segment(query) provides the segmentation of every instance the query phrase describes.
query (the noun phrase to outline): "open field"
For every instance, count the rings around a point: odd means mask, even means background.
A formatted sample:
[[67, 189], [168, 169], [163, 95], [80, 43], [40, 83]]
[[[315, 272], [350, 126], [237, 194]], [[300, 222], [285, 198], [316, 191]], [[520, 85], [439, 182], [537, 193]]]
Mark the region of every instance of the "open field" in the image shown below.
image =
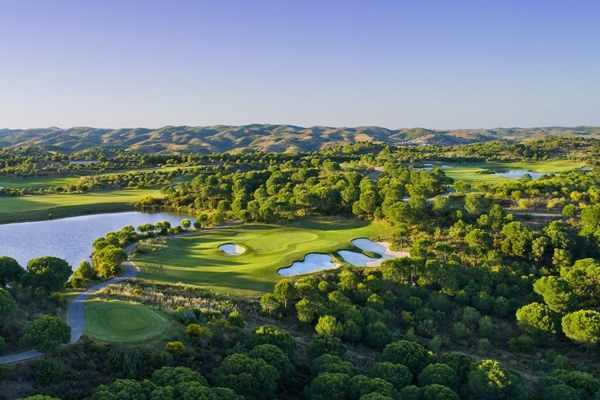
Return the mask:
[[0, 223], [40, 220], [47, 219], [51, 213], [53, 218], [108, 212], [132, 210], [132, 203], [138, 201], [147, 196], [163, 197], [158, 189], [134, 189], [126, 190], [91, 192], [80, 194], [59, 194], [35, 196], [13, 197], [0, 197]]
[[[302, 260], [307, 253], [314, 252], [328, 253], [341, 249], [353, 248], [351, 240], [358, 237], [376, 237], [387, 234], [387, 226], [382, 224], [335, 218], [320, 218], [316, 219], [304, 219], [283, 225], [265, 224], [245, 224], [204, 231], [196, 235], [173, 238], [169, 239], [167, 247], [157, 252], [140, 256], [135, 259], [135, 263], [141, 269], [140, 278], [153, 281], [188, 284], [237, 295], [253, 296], [272, 289], [273, 283], [282, 278], [276, 273], [279, 268], [288, 266], [294, 261]], [[227, 255], [217, 247], [228, 242], [244, 246], [246, 250], [242, 255]]]
[[[81, 178], [85, 176], [100, 176], [123, 175], [131, 173], [149, 173], [157, 171], [167, 172], [195, 168], [197, 166], [165, 166], [154, 168], [134, 168], [122, 170], [117, 170], [99, 173], [93, 173], [80, 176], [63, 176], [59, 175], [37, 176], [27, 176], [23, 177], [0, 175], [0, 188], [32, 188], [34, 189], [50, 187], [74, 185], [78, 184]], [[182, 177], [188, 180], [193, 177]]]
[[9, 188], [38, 188], [58, 186], [66, 186], [78, 183], [80, 177], [51, 176], [38, 176], [24, 177], [4, 176], [0, 176], [0, 187]]
[[546, 161], [532, 162], [534, 161], [500, 163], [488, 162], [458, 163], [448, 163], [453, 167], [448, 169], [444, 169], [445, 174], [456, 180], [471, 181], [490, 181], [492, 182], [505, 181], [512, 179], [496, 175], [492, 172], [511, 170], [527, 170], [542, 173], [557, 173], [574, 170], [585, 165], [584, 163], [565, 160], [556, 160], [552, 161]]
[[102, 341], [136, 343], [147, 342], [160, 339], [166, 335], [171, 329], [171, 322], [164, 316], [146, 306], [118, 301], [108, 301], [94, 300], [86, 303], [85, 308], [85, 333], [89, 336]]

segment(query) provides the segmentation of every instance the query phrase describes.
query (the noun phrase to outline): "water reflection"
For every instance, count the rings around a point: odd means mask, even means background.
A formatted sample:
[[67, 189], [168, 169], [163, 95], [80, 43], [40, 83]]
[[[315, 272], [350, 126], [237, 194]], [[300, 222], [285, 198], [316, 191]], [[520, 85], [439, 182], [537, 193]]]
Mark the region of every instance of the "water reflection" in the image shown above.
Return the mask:
[[109, 232], [118, 230], [128, 225], [136, 227], [145, 223], [154, 223], [164, 220], [169, 221], [172, 226], [178, 225], [182, 219], [187, 218], [193, 222], [193, 218], [171, 213], [163, 213], [122, 212], [118, 213], [99, 214], [44, 221], [17, 223], [0, 225], [0, 255], [15, 258], [24, 268], [30, 259], [43, 256], [55, 256], [67, 260], [74, 269], [83, 259], [88, 259], [92, 249], [91, 245], [93, 241]]

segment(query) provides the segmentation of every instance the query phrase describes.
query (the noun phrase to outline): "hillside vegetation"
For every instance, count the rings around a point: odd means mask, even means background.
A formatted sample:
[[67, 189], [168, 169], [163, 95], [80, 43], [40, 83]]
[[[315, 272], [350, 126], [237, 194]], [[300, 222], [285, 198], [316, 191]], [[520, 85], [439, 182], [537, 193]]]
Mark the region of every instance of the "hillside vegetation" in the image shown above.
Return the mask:
[[433, 130], [421, 128], [401, 129], [388, 129], [380, 127], [325, 127], [319, 126], [307, 128], [289, 125], [268, 125], [255, 124], [240, 126], [212, 126], [202, 127], [180, 126], [168, 126], [157, 129], [138, 128], [126, 129], [103, 129], [87, 127], [79, 127], [66, 129], [56, 128], [31, 129], [23, 130], [0, 129], [0, 147], [42, 146], [69, 152], [95, 147], [103, 147], [123, 149], [143, 153], [183, 153], [192, 152], [205, 154], [244, 149], [250, 149], [268, 152], [292, 152], [315, 151], [335, 145], [363, 142], [377, 142], [389, 144], [420, 144], [453, 145], [504, 139], [518, 139], [539, 138], [551, 136], [572, 137], [578, 136], [600, 138], [600, 127], [571, 127], [478, 129], [462, 130]]

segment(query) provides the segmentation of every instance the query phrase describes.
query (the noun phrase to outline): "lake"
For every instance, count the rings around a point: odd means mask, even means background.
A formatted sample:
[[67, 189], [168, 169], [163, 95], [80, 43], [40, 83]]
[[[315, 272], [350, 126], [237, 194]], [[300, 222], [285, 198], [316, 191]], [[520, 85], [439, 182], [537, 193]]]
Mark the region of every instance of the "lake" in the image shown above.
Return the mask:
[[17, 260], [21, 266], [26, 267], [28, 260], [43, 256], [55, 256], [66, 260], [75, 269], [82, 260], [88, 260], [92, 250], [92, 242], [99, 237], [104, 236], [109, 232], [119, 230], [128, 225], [136, 227], [145, 223], [154, 223], [164, 220], [169, 221], [172, 226], [178, 225], [182, 219], [189, 218], [193, 223], [194, 219], [181, 214], [165, 213], [120, 212], [116, 213], [96, 214], [60, 219], [32, 222], [6, 224], [0, 225], [0, 256], [8, 256]]
[[533, 179], [537, 179], [544, 175], [544, 173], [541, 173], [527, 170], [523, 169], [517, 169], [513, 170], [510, 170], [502, 172], [498, 172], [494, 173], [494, 175], [513, 179], [520, 178], [527, 174], [529, 174], [532, 178]]

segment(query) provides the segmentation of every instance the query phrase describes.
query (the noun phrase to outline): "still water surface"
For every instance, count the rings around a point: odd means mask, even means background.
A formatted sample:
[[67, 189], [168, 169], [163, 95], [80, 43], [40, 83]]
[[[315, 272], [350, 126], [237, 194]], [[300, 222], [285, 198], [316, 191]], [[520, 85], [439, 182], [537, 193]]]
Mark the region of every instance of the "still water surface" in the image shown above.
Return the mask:
[[53, 256], [65, 259], [74, 269], [83, 260], [89, 260], [93, 241], [99, 237], [104, 236], [109, 232], [119, 230], [128, 225], [136, 227], [145, 223], [154, 223], [164, 220], [169, 221], [172, 226], [179, 225], [182, 218], [189, 218], [193, 223], [193, 219], [184, 215], [169, 213], [120, 212], [116, 213], [99, 214], [44, 221], [6, 224], [0, 225], [0, 256], [8, 256], [17, 260], [21, 266], [25, 267], [28, 260], [43, 256]]
[[543, 176], [544, 174], [545, 173], [541, 173], [523, 169], [517, 169], [515, 170], [510, 170], [502, 172], [499, 172], [495, 173], [495, 175], [507, 178], [516, 179], [520, 178], [527, 174], [529, 174], [530, 175], [532, 179], [537, 179]]

